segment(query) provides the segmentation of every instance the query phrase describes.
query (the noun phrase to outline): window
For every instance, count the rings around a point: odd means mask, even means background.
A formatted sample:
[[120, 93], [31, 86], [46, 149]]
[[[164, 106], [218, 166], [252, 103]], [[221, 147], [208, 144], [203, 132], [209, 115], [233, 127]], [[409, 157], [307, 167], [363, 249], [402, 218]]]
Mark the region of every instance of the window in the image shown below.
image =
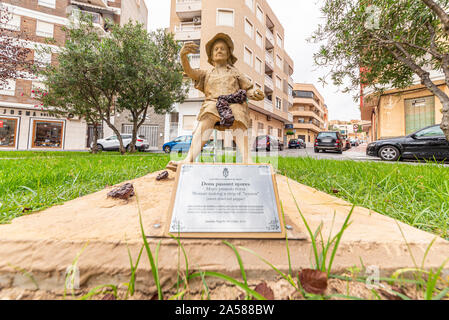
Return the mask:
[[245, 46], [244, 51], [244, 60], [248, 65], [252, 66], [253, 64], [253, 55], [252, 51]]
[[183, 130], [189, 131], [193, 131], [195, 122], [196, 120], [196, 116], [194, 115], [186, 115], [184, 116], [183, 117]]
[[245, 0], [246, 5], [253, 11], [254, 9], [254, 0]]
[[36, 35], [39, 36], [50, 38], [53, 38], [54, 30], [54, 25], [50, 23], [43, 22], [38, 20], [36, 26]]
[[282, 100], [280, 98], [276, 97], [276, 108], [279, 110], [281, 110], [282, 106]]
[[31, 146], [41, 148], [62, 148], [63, 126], [63, 122], [44, 121], [40, 121], [36, 120], [34, 123], [33, 138], [33, 142]]
[[268, 135], [272, 135], [273, 131], [273, 127], [269, 126], [268, 127]]
[[264, 124], [259, 122], [258, 125], [258, 134], [263, 134], [264, 132]]
[[276, 78], [276, 87], [277, 87], [281, 89], [282, 89], [282, 82], [281, 77], [280, 79], [277, 75]]
[[245, 19], [245, 33], [252, 39], [253, 39], [253, 35], [254, 29], [253, 25], [246, 17]]
[[423, 130], [416, 133], [416, 137], [444, 137], [444, 134], [440, 127], [441, 126], [435, 126]]
[[263, 37], [258, 30], [256, 33], [256, 43], [259, 47], [263, 48]]
[[4, 89], [0, 90], [0, 95], [4, 95], [13, 96], [15, 95], [15, 84], [16, 84], [15, 80], [11, 79], [9, 81], [8, 79], [4, 85], [3, 84], [3, 88]]
[[217, 9], [217, 26], [229, 26], [233, 27], [234, 25], [234, 11], [230, 9]]
[[42, 65], [46, 65], [51, 64], [51, 62], [52, 54], [48, 52], [44, 52], [39, 50], [35, 50], [34, 53], [34, 60], [37, 64]]
[[260, 84], [256, 83], [254, 85], [256, 90], [262, 90], [262, 86]]
[[256, 56], [255, 68], [258, 73], [262, 74], [262, 61], [257, 57]]
[[435, 124], [435, 96], [416, 99], [405, 99], [405, 113], [406, 135], [410, 134], [425, 127]]
[[257, 5], [256, 14], [258, 20], [262, 23], [264, 23], [264, 14], [262, 10], [259, 6], [260, 5]]
[[4, 118], [0, 118], [0, 147], [15, 147], [16, 143], [17, 121], [17, 119]]
[[277, 129], [278, 133], [278, 137], [282, 137], [282, 129], [277, 128], [279, 129]]
[[[11, 14], [7, 16], [9, 20], [5, 23], [1, 23], [0, 26], [1, 27], [9, 30], [16, 31], [20, 31], [21, 21], [21, 17], [17, 15]], [[3, 16], [2, 19], [3, 21]]]
[[282, 69], [283, 67], [282, 62], [282, 58], [280, 57], [278, 56], [280, 55], [276, 55], [276, 63], [278, 67]]
[[278, 46], [282, 48], [283, 46], [283, 42], [282, 38], [278, 33], [277, 35], [277, 42]]
[[56, 0], [38, 0], [38, 5], [47, 7], [52, 8], [54, 9], [55, 7]]

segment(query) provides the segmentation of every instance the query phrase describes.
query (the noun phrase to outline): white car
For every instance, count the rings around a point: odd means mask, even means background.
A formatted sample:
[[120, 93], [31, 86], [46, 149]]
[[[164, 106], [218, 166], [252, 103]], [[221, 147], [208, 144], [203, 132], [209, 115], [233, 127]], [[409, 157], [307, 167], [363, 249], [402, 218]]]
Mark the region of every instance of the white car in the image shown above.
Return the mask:
[[[119, 150], [120, 143], [116, 135], [114, 135], [103, 139], [99, 139], [97, 142], [98, 149], [101, 150], [110, 151], [114, 150], [115, 151]], [[138, 136], [136, 142], [136, 149], [140, 151], [144, 151], [148, 149], [149, 145], [148, 141], [142, 136]], [[132, 134], [123, 134], [121, 135], [124, 147], [128, 150], [132, 139]]]

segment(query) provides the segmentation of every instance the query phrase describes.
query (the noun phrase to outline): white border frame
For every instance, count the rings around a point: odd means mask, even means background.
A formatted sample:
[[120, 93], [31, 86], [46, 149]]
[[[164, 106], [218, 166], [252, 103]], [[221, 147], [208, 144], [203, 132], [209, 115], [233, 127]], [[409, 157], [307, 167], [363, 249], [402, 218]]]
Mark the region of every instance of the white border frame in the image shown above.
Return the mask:
[[7, 151], [8, 149], [11, 150], [16, 150], [18, 149], [20, 134], [20, 129], [22, 117], [18, 115], [14, 115], [0, 114], [0, 118], [12, 119], [16, 119], [17, 120], [16, 124], [15, 137], [15, 143], [14, 147], [6, 146], [4, 146], [0, 147], [0, 151]]

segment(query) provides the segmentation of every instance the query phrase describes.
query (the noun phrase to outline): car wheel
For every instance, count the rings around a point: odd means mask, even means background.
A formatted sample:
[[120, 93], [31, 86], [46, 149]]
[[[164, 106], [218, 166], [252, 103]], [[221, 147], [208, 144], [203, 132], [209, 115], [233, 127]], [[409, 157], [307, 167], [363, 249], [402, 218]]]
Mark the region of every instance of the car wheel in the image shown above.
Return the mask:
[[343, 154], [343, 152], [344, 151], [340, 150], [339, 149], [338, 154]]
[[171, 151], [171, 150], [170, 146], [166, 146], [164, 149], [165, 154], [166, 153], [170, 153]]
[[102, 145], [101, 144], [97, 144], [97, 147], [99, 151], [103, 151], [104, 149]]
[[398, 160], [400, 156], [400, 153], [399, 149], [393, 146], [383, 146], [379, 151], [379, 156], [382, 160], [387, 161], [394, 161]]

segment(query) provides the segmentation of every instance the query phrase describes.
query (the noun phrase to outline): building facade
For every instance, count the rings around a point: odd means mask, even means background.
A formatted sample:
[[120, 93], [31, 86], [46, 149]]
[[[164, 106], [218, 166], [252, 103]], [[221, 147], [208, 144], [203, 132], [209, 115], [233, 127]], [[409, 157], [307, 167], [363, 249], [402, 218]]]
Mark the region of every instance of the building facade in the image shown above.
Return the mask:
[[[293, 102], [293, 81], [291, 77], [294, 66], [292, 60], [284, 49], [284, 30], [280, 22], [265, 0], [229, 0], [225, 2], [218, 0], [171, 0], [171, 14], [170, 31], [175, 34], [175, 39], [183, 42], [192, 41], [200, 45], [200, 52], [190, 55], [191, 64], [193, 68], [210, 69], [205, 50], [205, 44], [219, 32], [227, 33], [234, 41], [234, 54], [238, 59], [236, 67], [248, 77], [254, 84], [255, 88], [265, 91], [265, 101], [248, 101], [250, 121], [249, 136], [254, 138], [258, 135], [270, 134], [277, 137], [282, 141], [286, 141], [286, 125], [291, 124], [293, 119], [288, 110]], [[191, 135], [197, 123], [196, 118], [200, 110], [204, 97], [202, 93], [192, 87], [185, 103], [176, 105], [173, 113], [166, 115], [165, 124], [165, 141], [169, 141], [181, 135]], [[219, 132], [218, 140], [224, 139]]]
[[[65, 34], [61, 28], [69, 25], [70, 21], [78, 18], [80, 12], [90, 14], [96, 27], [101, 34], [107, 34], [107, 27], [106, 20], [109, 19], [115, 23], [124, 23], [131, 17], [141, 18], [136, 12], [140, 13], [146, 19], [140, 22], [146, 23], [148, 13], [143, 0], [116, 0], [112, 1], [100, 0], [5, 0], [1, 3], [6, 6], [12, 17], [5, 28], [26, 33], [28, 40], [23, 44], [31, 49], [31, 58], [35, 63], [50, 64], [56, 63], [57, 53], [60, 48], [65, 42]], [[41, 109], [38, 101], [34, 99], [34, 90], [43, 88], [42, 79], [37, 79], [31, 75], [27, 78], [9, 80], [7, 86], [0, 93], [0, 150], [84, 150], [88, 148], [94, 129], [82, 119], [70, 115], [66, 118], [56, 117]], [[33, 49], [37, 47], [50, 47], [53, 53], [39, 54]], [[54, 39], [52, 45], [48, 44], [48, 39]]]
[[293, 106], [289, 109], [293, 117], [293, 125], [289, 132], [294, 133], [289, 135], [290, 139], [301, 139], [305, 142], [307, 146], [313, 146], [315, 139], [319, 132], [326, 130], [328, 125], [328, 111], [327, 107], [322, 96], [313, 84], [307, 84], [295, 83], [293, 89]]
[[[367, 131], [369, 140], [373, 141], [391, 137], [404, 136], [412, 133], [427, 126], [441, 123], [442, 117], [442, 105], [438, 98], [431, 93], [426, 87], [420, 84], [417, 84], [404, 89], [394, 89], [386, 90], [382, 95], [366, 94], [362, 102], [361, 109], [362, 119], [372, 122]], [[443, 80], [433, 79], [440, 89], [449, 94], [449, 90]]]

